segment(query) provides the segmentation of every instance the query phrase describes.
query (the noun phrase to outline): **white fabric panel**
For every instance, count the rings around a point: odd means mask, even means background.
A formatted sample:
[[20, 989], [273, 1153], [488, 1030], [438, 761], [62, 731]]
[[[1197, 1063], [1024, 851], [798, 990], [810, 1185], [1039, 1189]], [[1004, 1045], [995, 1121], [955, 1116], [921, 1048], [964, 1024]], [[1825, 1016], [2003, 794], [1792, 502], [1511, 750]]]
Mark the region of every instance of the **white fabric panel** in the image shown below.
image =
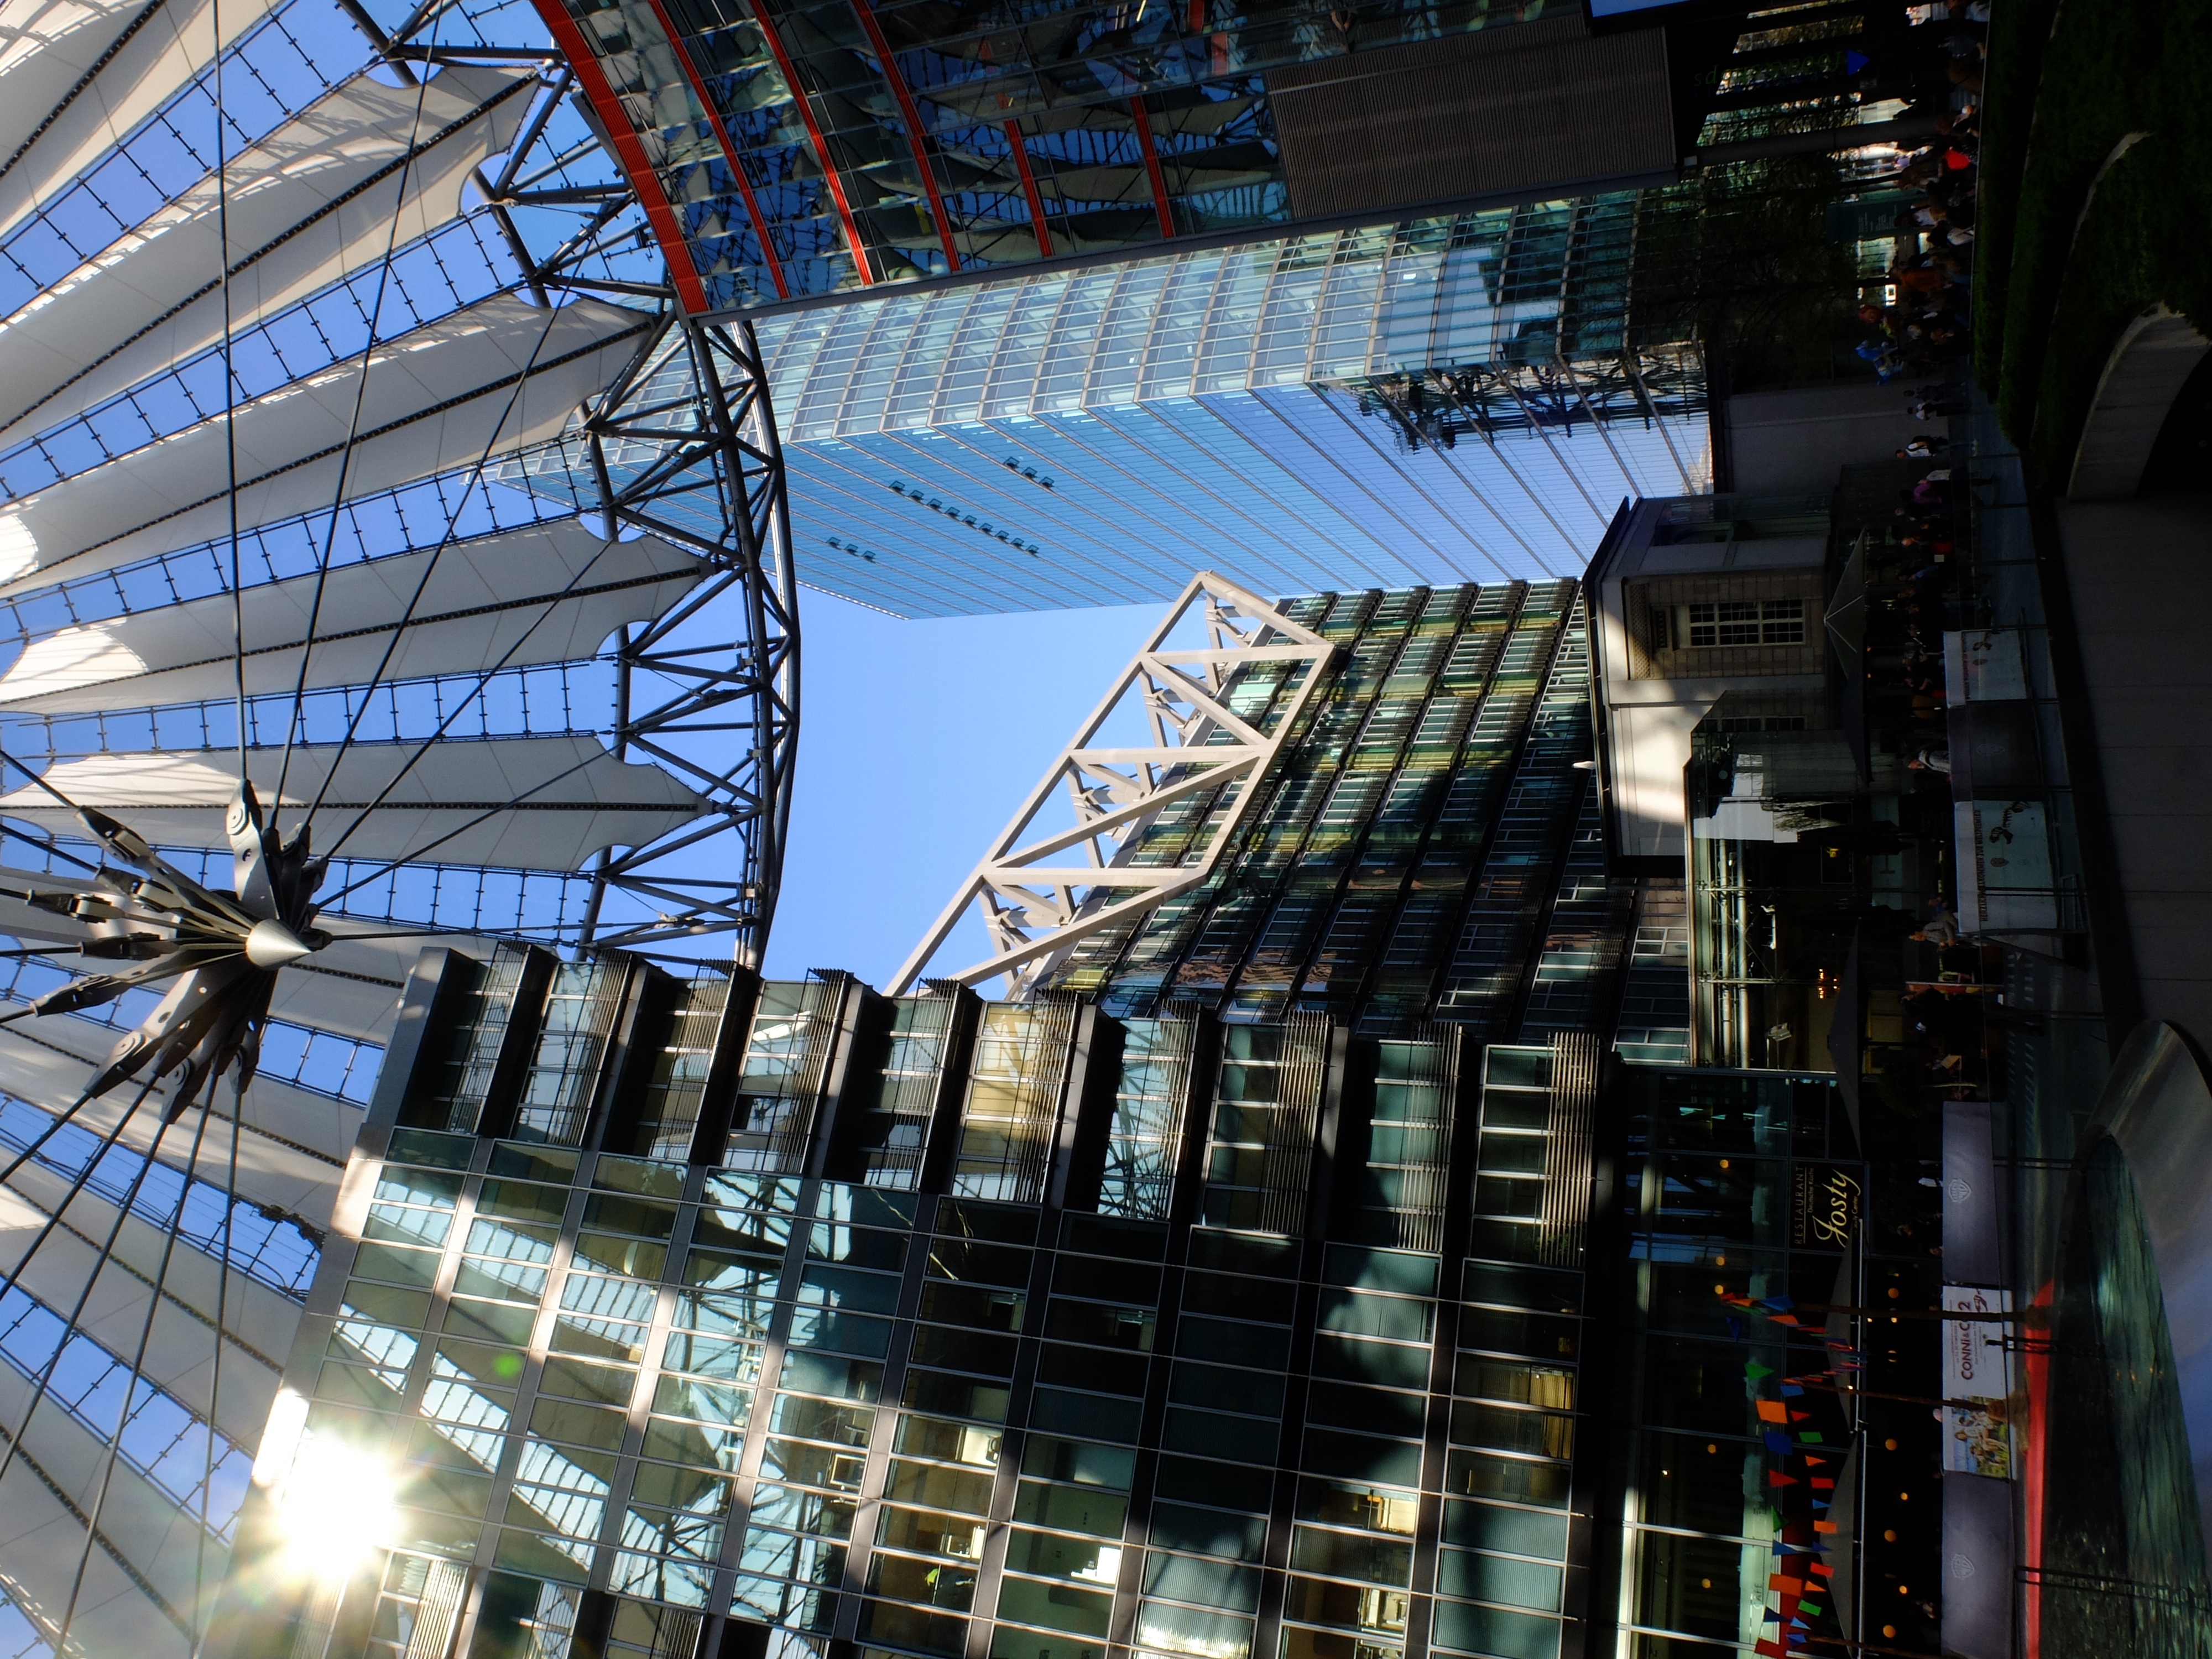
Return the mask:
[[[143, 1373], [196, 1409], [205, 1407], [213, 1337], [208, 1324], [166, 1303], [149, 1346]], [[226, 1326], [240, 1342], [281, 1364], [297, 1326], [301, 1305], [234, 1268], [228, 1300], [238, 1305], [236, 1318], [226, 1306]], [[88, 1307], [82, 1329], [125, 1359], [135, 1348], [147, 1301], [147, 1284], [125, 1271], [110, 1270]], [[52, 1209], [66, 1195], [70, 1178], [33, 1164], [10, 1177], [9, 1196], [18, 1200], [0, 1226], [0, 1258], [13, 1267]], [[58, 1229], [29, 1260], [25, 1286], [58, 1312], [68, 1310], [94, 1261], [94, 1248]], [[188, 1307], [213, 1318], [219, 1262], [181, 1239], [172, 1255], [167, 1289]], [[159, 1272], [167, 1232], [136, 1213], [120, 1229], [115, 1261], [151, 1280]], [[104, 1238], [116, 1220], [116, 1206], [104, 1196], [88, 1190], [70, 1204], [68, 1224], [96, 1240]], [[196, 1173], [222, 1187], [227, 1180], [229, 1124], [226, 1115], [210, 1120]], [[246, 1437], [258, 1428], [259, 1416], [245, 1385], [235, 1401], [226, 1380], [222, 1421], [232, 1434]], [[180, 1170], [188, 1163], [200, 1119], [194, 1111], [171, 1126], [163, 1143], [163, 1163]], [[274, 1384], [275, 1373], [234, 1347], [231, 1360], [258, 1376], [264, 1389]], [[244, 1140], [241, 1137], [240, 1196], [245, 1198]], [[21, 1422], [20, 1403], [3, 1421]], [[158, 1119], [151, 1103], [139, 1117]], [[112, 1126], [111, 1120], [94, 1131], [104, 1135]]]
[[531, 101], [520, 92], [294, 235], [286, 234], [502, 92], [534, 78], [527, 70], [457, 66], [418, 88], [386, 87], [363, 76], [342, 85], [228, 167], [228, 255], [219, 248], [218, 191], [213, 173], [0, 324], [0, 444], [11, 444], [64, 420], [221, 341], [225, 300], [219, 290], [184, 303], [234, 265], [228, 305], [237, 332], [451, 220], [458, 212], [469, 170], [512, 142]]
[[[653, 537], [611, 544], [568, 520], [336, 569], [328, 574], [316, 623], [320, 637], [308, 659], [308, 688], [369, 684], [426, 571], [429, 574], [405, 637], [382, 677], [388, 681], [479, 672], [505, 659], [510, 667], [590, 658], [617, 628], [660, 615], [704, 575], [703, 562]], [[0, 705], [55, 713], [106, 710], [230, 697], [234, 690], [233, 599], [221, 595], [59, 631], [33, 642], [0, 678]], [[289, 694], [297, 683], [317, 580], [306, 576], [246, 590], [241, 598], [247, 695]]]
[[[76, 1099], [89, 1077], [106, 1060], [121, 1032], [83, 1016], [51, 1015], [0, 1027], [0, 1090], [40, 1107], [58, 1110]], [[240, 1138], [239, 1176], [240, 1193], [305, 1217], [318, 1227], [327, 1223], [341, 1170], [328, 1161], [251, 1131]], [[304, 1098], [326, 1103], [358, 1128], [363, 1109], [341, 1104], [307, 1091], [258, 1079], [250, 1087], [246, 1122], [272, 1127], [287, 1139], [325, 1151], [307, 1136], [285, 1127], [253, 1098], [265, 1085], [288, 1106]], [[86, 1105], [76, 1121], [98, 1136], [108, 1133], [135, 1093], [135, 1085]], [[149, 1146], [159, 1115], [150, 1106], [122, 1137], [125, 1143], [142, 1152]], [[163, 1160], [182, 1169], [190, 1152], [190, 1126], [179, 1141], [173, 1128], [164, 1142]], [[222, 1164], [213, 1180], [227, 1180], [228, 1131], [222, 1127]], [[350, 1138], [330, 1157], [343, 1158]]]
[[494, 949], [491, 940], [465, 933], [411, 933], [404, 937], [349, 939], [348, 933], [386, 934], [408, 927], [404, 922], [386, 923], [331, 915], [319, 918], [316, 925], [338, 936], [331, 945], [280, 974], [271, 1010], [277, 1018], [380, 1044], [389, 1042], [404, 980], [426, 945], [445, 946], [487, 960]]
[[327, 950], [304, 963], [293, 965], [279, 975], [271, 1004], [272, 1018], [320, 1030], [381, 1044], [388, 1040], [400, 993], [400, 984], [382, 984], [368, 979], [351, 976], [336, 969]]
[[275, 7], [270, 0], [167, 0], [101, 68], [96, 78], [57, 113], [63, 100], [144, 9], [143, 0], [12, 0], [0, 12], [0, 157], [12, 156], [36, 134], [29, 149], [0, 179], [0, 236], [14, 229], [21, 220], [94, 163], [208, 65], [217, 44], [234, 44]]
[[[518, 295], [499, 295], [379, 347], [366, 371], [357, 357], [243, 405], [235, 420], [238, 523], [252, 526], [330, 507], [343, 479], [347, 497], [372, 494], [551, 437], [585, 398], [604, 389], [629, 362], [649, 319], [636, 312], [582, 299], [548, 313]], [[54, 580], [79, 577], [222, 536], [230, 526], [225, 422], [218, 416], [10, 504], [0, 518], [0, 592], [19, 592]], [[343, 465], [349, 433], [355, 434], [350, 466]]]
[[[6, 1573], [13, 1584], [54, 1620], [66, 1604], [84, 1540], [83, 1523], [63, 1507], [22, 1456], [14, 1460], [0, 1488], [0, 1515], [5, 1515]], [[89, 1559], [80, 1605], [86, 1607], [70, 1636], [72, 1650], [82, 1654], [126, 1655], [134, 1659], [187, 1659], [191, 1644], [131, 1583], [106, 1553], [95, 1549]], [[211, 1552], [210, 1561], [222, 1561], [222, 1554]]]
[[[182, 1613], [193, 1598], [193, 1522], [180, 1521], [177, 1502], [136, 1472], [127, 1461], [117, 1460], [102, 1512], [101, 1534]], [[169, 1651], [185, 1659], [181, 1636], [141, 1595], [123, 1584], [113, 1607], [96, 1610], [88, 1599], [94, 1576], [88, 1570], [86, 1591], [79, 1594], [68, 1650], [73, 1655], [123, 1655], [133, 1659]], [[43, 1406], [25, 1437], [25, 1451], [85, 1510], [99, 1491], [107, 1443], [55, 1406]], [[69, 1602], [76, 1556], [70, 1553], [69, 1566], [52, 1584], [24, 1585], [23, 1595], [52, 1595], [47, 1616], [58, 1619]], [[21, 1419], [33, 1387], [10, 1369], [0, 1407], [11, 1425]], [[212, 1334], [171, 1305], [155, 1324], [157, 1344], [173, 1324], [189, 1323], [204, 1355]], [[137, 1630], [143, 1619], [155, 1646], [92, 1646], [89, 1643]], [[211, 1540], [207, 1557], [213, 1583], [219, 1583], [226, 1553]], [[227, 1364], [237, 1371], [260, 1370], [234, 1352]], [[126, 1333], [111, 1333], [106, 1341], [136, 1344], [136, 1325]], [[121, 1585], [122, 1577], [102, 1549], [92, 1552]], [[43, 1658], [51, 1650], [42, 1644], [25, 1650]], [[161, 1644], [160, 1631], [167, 1630], [167, 1645]]]
[[[619, 762], [590, 736], [564, 735], [541, 738], [450, 741], [431, 745], [395, 785], [391, 796], [338, 850], [333, 840], [407, 763], [418, 744], [357, 744], [344, 754], [317, 823], [316, 850], [362, 860], [410, 860], [576, 872], [602, 848], [649, 842], [696, 817], [705, 807], [701, 799], [659, 768]], [[59, 764], [45, 773], [46, 781], [72, 800], [110, 812], [156, 845], [224, 847], [223, 810], [236, 784], [233, 751], [94, 756]], [[286, 808], [305, 808], [331, 767], [336, 746], [295, 749], [283, 797]], [[0, 799], [0, 813], [46, 822], [67, 833], [76, 819], [40, 789], [27, 786]], [[265, 805], [275, 799], [279, 750], [249, 750], [249, 771]]]

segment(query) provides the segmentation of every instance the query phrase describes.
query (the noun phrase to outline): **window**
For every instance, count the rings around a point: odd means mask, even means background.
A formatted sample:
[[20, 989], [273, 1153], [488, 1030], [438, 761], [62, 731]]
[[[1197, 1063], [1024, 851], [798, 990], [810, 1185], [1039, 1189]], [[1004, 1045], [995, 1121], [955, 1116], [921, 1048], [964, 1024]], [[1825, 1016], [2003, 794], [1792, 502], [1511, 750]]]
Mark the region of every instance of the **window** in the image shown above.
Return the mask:
[[1805, 638], [1802, 599], [1696, 603], [1681, 607], [1676, 638], [1693, 648], [1802, 644]]

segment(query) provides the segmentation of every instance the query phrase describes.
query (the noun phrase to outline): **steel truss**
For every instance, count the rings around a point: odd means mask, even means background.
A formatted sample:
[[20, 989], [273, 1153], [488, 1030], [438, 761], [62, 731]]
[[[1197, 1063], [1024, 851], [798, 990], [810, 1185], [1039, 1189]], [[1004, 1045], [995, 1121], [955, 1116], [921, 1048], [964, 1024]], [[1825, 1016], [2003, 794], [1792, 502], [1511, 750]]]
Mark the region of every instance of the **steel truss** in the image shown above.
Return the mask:
[[[672, 281], [649, 281], [653, 216], [605, 126], [548, 137], [586, 70], [546, 45], [440, 40], [443, 24], [474, 33], [465, 0], [427, 0], [389, 37], [351, 0], [340, 0], [386, 63], [411, 82], [425, 61], [534, 64], [538, 80], [508, 153], [471, 173], [515, 268], [492, 265], [500, 289], [526, 295], [545, 313], [541, 346], [570, 289], [658, 307], [629, 364], [544, 453], [489, 465], [521, 380], [467, 474], [463, 499], [486, 477], [503, 477], [596, 515], [608, 538], [650, 533], [697, 553], [709, 568], [671, 611], [624, 629], [613, 654], [616, 706], [609, 744], [618, 761], [634, 750], [683, 781], [708, 810], [653, 842], [598, 856], [580, 925], [557, 930], [563, 944], [653, 947], [728, 934], [740, 963], [759, 964], [781, 873], [799, 720], [797, 623], [783, 466], [756, 339], [746, 323], [703, 324]], [[110, 1092], [128, 1100], [12, 1257], [0, 1288], [15, 1291], [42, 1247], [64, 1226], [94, 1251], [89, 1272], [49, 1313], [78, 1334], [154, 1171], [182, 1180], [151, 1277], [124, 1261], [149, 1291], [135, 1335], [108, 1356], [130, 1381], [87, 1502], [79, 1504], [23, 1450], [27, 1430], [66, 1376], [64, 1342], [42, 1358], [21, 1413], [0, 1428], [0, 1480], [19, 1456], [84, 1528], [84, 1541], [48, 1646], [73, 1654], [72, 1626], [102, 1592], [88, 1571], [101, 1547], [199, 1653], [218, 1523], [212, 1509], [225, 1386], [224, 1338], [231, 1336], [232, 1229], [223, 1227], [220, 1254], [186, 1241], [214, 1268], [213, 1352], [204, 1411], [172, 1399], [204, 1431], [190, 1607], [176, 1608], [118, 1552], [102, 1530], [107, 1508], [133, 1497], [115, 1473], [148, 1365], [171, 1273], [204, 1157], [222, 1162], [227, 1218], [240, 1205], [240, 1142], [248, 1126], [246, 1100], [281, 976], [336, 942], [316, 921], [321, 908], [435, 851], [441, 841], [390, 859], [350, 858], [346, 884], [324, 892], [332, 858], [516, 653], [512, 645], [429, 735], [404, 738], [409, 752], [368, 804], [336, 805], [325, 793], [361, 729], [356, 710], [299, 821], [281, 827], [249, 782], [248, 646], [234, 511], [230, 571], [239, 780], [226, 815], [232, 893], [167, 861], [131, 826], [76, 800], [33, 764], [0, 750], [0, 766], [29, 779], [41, 813], [68, 812], [96, 844], [96, 862], [11, 827], [73, 873], [3, 895], [32, 913], [33, 935], [68, 940], [7, 951], [9, 957], [106, 963], [0, 1016], [0, 1024], [104, 1007], [131, 992], [166, 991], [44, 1130], [0, 1156], [1, 1188], [58, 1134], [90, 1135], [82, 1113]], [[314, 644], [343, 635], [349, 618], [320, 628], [331, 543], [324, 544], [272, 799], [290, 817], [286, 786]], [[137, 1165], [97, 1241], [64, 1218], [119, 1146]], [[368, 686], [380, 684], [425, 591], [442, 540], [430, 556]], [[227, 267], [222, 343], [226, 421], [238, 418]], [[324, 807], [353, 818], [326, 846], [309, 830]], [[526, 805], [543, 781], [450, 831]], [[358, 371], [379, 339], [382, 271]], [[220, 204], [231, 165], [218, 147], [215, 171]], [[394, 218], [384, 256], [392, 260], [404, 220]], [[362, 439], [358, 402], [344, 446]], [[340, 471], [330, 512], [346, 500]]]
[[[713, 803], [714, 818], [646, 848], [601, 856], [583, 926], [582, 943], [631, 947], [708, 933], [736, 933], [739, 961], [757, 968], [772, 916], [787, 831], [799, 717], [799, 635], [784, 469], [758, 347], [750, 324], [713, 325], [670, 317], [655, 341], [577, 428], [610, 536], [629, 526], [691, 548], [716, 564], [718, 573], [670, 612], [625, 636], [617, 654], [617, 757], [635, 748], [666, 767]], [[654, 921], [605, 926], [602, 904], [608, 891], [623, 892], [658, 910]], [[741, 848], [736, 880], [690, 873], [686, 866], [728, 868], [727, 840]], [[695, 640], [699, 627], [735, 637]]]
[[[400, 73], [416, 63], [538, 63], [545, 87], [496, 178], [475, 177], [532, 294], [547, 305], [556, 290], [659, 303], [662, 318], [629, 368], [554, 446], [500, 467], [500, 475], [601, 518], [611, 538], [628, 530], [659, 535], [708, 559], [717, 572], [667, 616], [625, 632], [616, 654], [616, 715], [611, 745], [618, 759], [635, 749], [672, 771], [710, 804], [708, 818], [652, 844], [599, 856], [574, 944], [652, 951], [716, 934], [732, 934], [736, 961], [757, 968], [773, 917], [787, 830], [799, 719], [799, 636], [784, 466], [757, 343], [749, 321], [703, 322], [684, 313], [676, 285], [586, 276], [581, 268], [651, 224], [616, 135], [592, 122], [610, 179], [576, 182], [578, 155], [551, 153], [546, 124], [565, 98], [590, 107], [575, 88], [597, 65], [568, 64], [554, 46], [439, 40], [442, 0], [427, 0], [393, 35], [370, 39]], [[583, 222], [550, 246], [532, 247], [526, 208], [572, 210]]]
[[1702, 415], [1710, 407], [1702, 350], [1693, 342], [1613, 353], [1429, 368], [1401, 374], [1321, 381], [1318, 387], [1356, 397], [1361, 415], [1389, 420], [1401, 451], [1455, 447], [1461, 436], [1474, 435], [1488, 442], [1506, 434], [1547, 430], [1570, 431], [1576, 426]]
[[[1136, 916], [1206, 881], [1261, 803], [1263, 781], [1319, 685], [1335, 647], [1233, 582], [1207, 571], [1195, 577], [1047, 772], [896, 975], [889, 991], [896, 996], [913, 986], [971, 908], [979, 912], [994, 948], [991, 956], [939, 978], [969, 987], [1004, 974], [1010, 1000], [1029, 995], [1054, 958], [1090, 934]], [[1171, 863], [1146, 864], [1134, 860], [1147, 827], [1178, 802], [1203, 809], [1213, 799], [1195, 839]], [[1281, 663], [1284, 686], [1255, 725], [1229, 707], [1234, 682], [1253, 670]], [[1152, 740], [1148, 747], [1097, 743], [1109, 724], [1142, 720]], [[1168, 644], [1179, 628], [1201, 616], [1207, 644], [1193, 650]], [[1054, 830], [1045, 821], [1056, 799], [1064, 802], [1073, 823]], [[1079, 848], [1085, 864], [1058, 861]]]

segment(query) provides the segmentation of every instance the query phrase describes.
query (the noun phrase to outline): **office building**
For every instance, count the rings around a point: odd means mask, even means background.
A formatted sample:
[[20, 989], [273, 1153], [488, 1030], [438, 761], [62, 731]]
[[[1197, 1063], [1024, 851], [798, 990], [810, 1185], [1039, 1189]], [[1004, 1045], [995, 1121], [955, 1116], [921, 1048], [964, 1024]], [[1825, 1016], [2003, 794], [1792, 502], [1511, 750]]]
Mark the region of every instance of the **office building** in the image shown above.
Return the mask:
[[[1868, 1595], [1931, 1564], [1933, 1425], [1839, 1386], [1828, 1340], [1859, 1350], [1856, 1309], [1927, 1273], [1923, 1241], [1876, 1238], [1858, 1224], [1911, 1172], [1869, 1164], [1842, 1089], [1820, 1073], [1622, 1064], [1616, 1011], [1642, 998], [1641, 1033], [1681, 1025], [1681, 957], [1631, 950], [1637, 882], [1607, 879], [1598, 853], [1580, 598], [1565, 585], [1340, 593], [1242, 616], [1212, 684], [1277, 757], [1264, 773], [1193, 788], [1191, 769], [1243, 764], [1198, 722], [1104, 888], [1142, 886], [1258, 796], [1261, 833], [1231, 836], [1195, 904], [1166, 898], [1133, 931], [1091, 930], [1018, 1000], [985, 1000], [952, 979], [890, 998], [835, 971], [782, 983], [714, 969], [681, 978], [635, 958], [428, 951], [417, 965], [263, 1446], [216, 1652], [246, 1655], [865, 1653], [922, 1659], [1672, 1654], [1698, 1644], [1785, 1652], [1783, 1628], [1857, 1640]], [[1865, 1386], [1911, 1395], [1930, 1386], [1934, 1340], [1863, 1344]], [[1762, 1317], [1790, 1297], [1838, 1304], [1843, 1326], [1792, 1328]], [[1430, 895], [1424, 952], [1371, 948]], [[1266, 901], [1302, 895], [1314, 921], [1277, 927]], [[1301, 971], [1252, 975], [1263, 951]]]
[[1705, 363], [1680, 313], [1634, 303], [1633, 246], [1672, 204], [1633, 193], [1174, 255], [769, 317], [758, 326], [785, 437], [799, 568], [810, 583], [904, 615], [1168, 598], [1198, 568], [1217, 568], [1261, 591], [1456, 584], [1571, 575], [1623, 497], [1698, 492], [1711, 484]]
[[[1760, 29], [1741, 13], [1671, 27], [1629, 24], [1595, 33], [1577, 12], [1537, 4], [1376, 5], [1291, 15], [1199, 1], [1164, 9], [1084, 7], [1018, 22], [940, 13], [918, 4], [628, 7], [572, 0], [539, 9], [651, 213], [682, 303], [694, 313], [764, 307], [890, 285], [985, 276], [1046, 262], [1122, 258], [1176, 240], [1247, 240], [1478, 203], [1512, 203], [1665, 182], [1714, 142], [1778, 125], [1809, 152], [1851, 147], [1850, 126], [1883, 115], [1892, 88], [1845, 74], [1844, 52], [1902, 26], [1826, 17]], [[459, 55], [471, 27], [462, 21], [435, 41]]]
[[[805, 584], [905, 617], [1166, 599], [1198, 568], [1216, 568], [1259, 592], [1547, 579], [1574, 574], [1624, 498], [1698, 492], [1711, 487], [1711, 412], [1696, 318], [1662, 271], [1686, 247], [1698, 204], [1677, 191], [1647, 191], [1466, 214], [878, 296], [764, 318], [755, 325], [784, 443], [796, 569]], [[562, 500], [581, 500], [596, 484], [589, 457], [573, 436], [501, 464], [501, 478]]]

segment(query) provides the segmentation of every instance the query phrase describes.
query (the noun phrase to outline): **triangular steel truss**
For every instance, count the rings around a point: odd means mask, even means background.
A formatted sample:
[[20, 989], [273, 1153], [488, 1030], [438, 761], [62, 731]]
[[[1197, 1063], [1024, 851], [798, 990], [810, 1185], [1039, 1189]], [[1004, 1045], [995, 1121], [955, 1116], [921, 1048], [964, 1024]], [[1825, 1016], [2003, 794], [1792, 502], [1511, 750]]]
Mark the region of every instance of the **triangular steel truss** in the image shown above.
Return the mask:
[[[1010, 998], [1028, 995], [1051, 960], [1089, 934], [1144, 912], [1205, 882], [1258, 804], [1259, 788], [1319, 684], [1334, 647], [1233, 582], [1207, 571], [1194, 578], [1043, 776], [895, 978], [892, 995], [913, 987], [971, 906], [979, 908], [994, 948], [993, 955], [939, 978], [969, 987], [1004, 974]], [[1142, 832], [1170, 806], [1198, 796], [1212, 797], [1201, 823], [1170, 862], [1147, 862], [1141, 854]], [[1254, 724], [1232, 708], [1238, 678], [1261, 665], [1286, 664], [1281, 690]], [[1153, 739], [1149, 746], [1097, 745], [1109, 721], [1140, 713]], [[1198, 649], [1170, 645], [1178, 629], [1202, 613], [1207, 643]], [[1064, 805], [1069, 822], [1054, 828], [1054, 803]]]
[[[579, 506], [603, 514], [610, 535], [627, 526], [662, 536], [708, 558], [720, 571], [672, 611], [626, 635], [617, 652], [617, 716], [612, 746], [619, 758], [649, 757], [708, 799], [712, 815], [676, 836], [600, 860], [580, 943], [636, 949], [714, 933], [735, 933], [738, 961], [757, 967], [774, 912], [786, 838], [799, 724], [798, 623], [783, 463], [751, 325], [708, 325], [669, 314], [631, 370], [558, 441], [525, 463], [541, 490], [550, 475], [598, 485], [577, 490]], [[607, 926], [600, 907], [606, 893], [617, 890], [656, 915]], [[702, 845], [713, 837], [731, 837], [702, 866]]]

